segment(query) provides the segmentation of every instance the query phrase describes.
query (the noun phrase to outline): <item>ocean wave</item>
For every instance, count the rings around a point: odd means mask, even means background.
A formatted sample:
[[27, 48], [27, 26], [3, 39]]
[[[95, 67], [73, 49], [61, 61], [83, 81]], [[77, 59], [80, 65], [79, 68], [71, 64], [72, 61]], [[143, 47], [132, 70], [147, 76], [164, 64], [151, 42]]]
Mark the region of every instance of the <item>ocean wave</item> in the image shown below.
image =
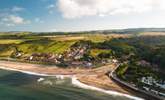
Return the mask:
[[81, 88], [86, 89], [98, 91], [104, 93], [111, 95], [117, 96], [121, 96], [129, 98], [135, 100], [144, 100], [144, 99], [137, 97], [126, 94], [121, 93], [114, 91], [107, 90], [99, 88], [93, 86], [87, 85], [79, 81], [76, 77], [72, 77], [72, 84]]
[[[20, 70], [18, 69], [8, 68], [4, 66], [0, 66], [0, 69], [9, 70], [13, 71], [17, 71], [23, 73], [31, 75], [40, 76], [54, 76], [54, 77], [62, 79], [67, 78], [71, 78], [71, 80], [72, 84], [78, 87], [85, 89], [93, 90], [97, 91], [111, 95], [116, 96], [121, 96], [129, 98], [135, 100], [144, 100], [144, 99], [134, 96], [133, 96], [126, 94], [114, 91], [108, 90], [103, 89], [88, 85], [85, 84], [79, 81], [75, 75], [54, 75], [44, 74], [33, 72]], [[39, 79], [38, 80], [39, 82]]]
[[45, 80], [45, 78], [40, 78], [36, 81], [39, 82], [41, 82]]

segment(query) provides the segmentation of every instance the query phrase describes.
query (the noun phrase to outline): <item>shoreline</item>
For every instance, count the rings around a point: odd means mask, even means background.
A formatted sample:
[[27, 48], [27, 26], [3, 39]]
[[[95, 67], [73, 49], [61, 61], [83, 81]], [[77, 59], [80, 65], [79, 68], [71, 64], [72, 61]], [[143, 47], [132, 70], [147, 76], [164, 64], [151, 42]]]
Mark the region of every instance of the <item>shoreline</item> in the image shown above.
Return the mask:
[[[1, 65], [2, 62], [0, 61], [0, 69], [6, 70], [15, 71], [27, 74], [41, 76], [55, 76], [55, 77], [63, 79], [63, 78], [68, 77], [66, 78], [71, 78], [72, 80], [72, 84], [78, 87], [86, 89], [93, 90], [108, 94], [114, 96], [124, 96], [124, 97], [136, 100], [142, 100], [144, 99], [134, 96], [133, 96], [128, 93], [124, 93], [116, 91], [114, 90], [116, 89], [106, 89], [95, 86], [88, 84], [84, 83], [86, 82], [81, 81], [81, 78], [79, 80], [80, 75], [82, 78], [84, 76], [82, 73], [82, 76], [81, 75], [81, 74], [72, 74], [74, 73], [66, 74], [61, 74], [63, 73], [59, 74], [53, 74], [38, 72], [31, 71], [22, 69], [18, 69], [14, 68], [16, 67], [12, 68], [8, 66], [5, 66]], [[94, 74], [93, 77], [95, 76]]]
[[107, 90], [100, 88], [99, 88], [85, 84], [80, 81], [75, 77], [73, 77], [72, 80], [72, 84], [84, 89], [92, 90], [97, 91], [111, 95], [116, 96], [122, 96], [130, 99], [139, 100], [144, 100], [144, 99], [137, 97], [122, 93], [111, 90]]

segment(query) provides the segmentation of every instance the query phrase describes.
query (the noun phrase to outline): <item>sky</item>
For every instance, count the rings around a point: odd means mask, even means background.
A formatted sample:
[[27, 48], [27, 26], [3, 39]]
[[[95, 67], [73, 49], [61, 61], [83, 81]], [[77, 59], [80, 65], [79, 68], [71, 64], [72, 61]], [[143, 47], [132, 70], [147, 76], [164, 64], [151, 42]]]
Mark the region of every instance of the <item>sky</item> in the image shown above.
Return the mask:
[[113, 29], [136, 28], [165, 28], [165, 0], [0, 0], [0, 31], [25, 31], [42, 32], [46, 32], [69, 31], [76, 31], [97, 30]]

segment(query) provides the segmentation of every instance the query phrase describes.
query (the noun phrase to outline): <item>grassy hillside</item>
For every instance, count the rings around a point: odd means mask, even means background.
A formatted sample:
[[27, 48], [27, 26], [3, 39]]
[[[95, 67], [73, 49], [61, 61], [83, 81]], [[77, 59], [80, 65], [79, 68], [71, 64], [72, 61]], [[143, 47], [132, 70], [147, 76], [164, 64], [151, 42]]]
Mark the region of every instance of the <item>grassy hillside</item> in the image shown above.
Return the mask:
[[[145, 43], [152, 45], [155, 44], [153, 45], [163, 44], [165, 39], [164, 37], [156, 36], [155, 35], [156, 34], [161, 35], [165, 33], [158, 33], [152, 32], [148, 33], [148, 32], [139, 33], [138, 37], [131, 38], [129, 37], [132, 37], [136, 35], [124, 34], [112, 34], [114, 33], [106, 34], [101, 34], [98, 32], [94, 34], [88, 32], [88, 34], [86, 33], [81, 33], [75, 34], [77, 33], [71, 34], [55, 34], [51, 33], [34, 34], [26, 32], [21, 32], [23, 33], [0, 33], [0, 56], [10, 56], [10, 55], [15, 49], [16, 47], [20, 52], [21, 50], [24, 54], [41, 53], [45, 52], [46, 53], [62, 53], [67, 50], [71, 48], [69, 47], [74, 44], [76, 42], [80, 40], [87, 40], [91, 41], [95, 43], [100, 43], [106, 41], [113, 40], [114, 41], [114, 38], [121, 38], [120, 40], [121, 42], [116, 44], [116, 45], [118, 48], [114, 47], [111, 46], [115, 44], [117, 42], [111, 42], [112, 45], [110, 45], [106, 44], [106, 42], [102, 45], [108, 46], [106, 48], [113, 48], [119, 50], [124, 47], [126, 52], [129, 52], [128, 48], [129, 50], [130, 45], [127, 45], [125, 42], [129, 43], [128, 42], [133, 44], [134, 42]], [[101, 53], [106, 53], [110, 51], [108, 50], [103, 50], [104, 48], [100, 49], [92, 49], [90, 53], [92, 54], [90, 55], [96, 56]], [[148, 35], [152, 35], [150, 34], [154, 34], [154, 36], [152, 37], [147, 37]], [[129, 38], [131, 39], [126, 39], [124, 38]]]
[[69, 49], [69, 47], [73, 44], [74, 44], [75, 41], [69, 41], [65, 42], [57, 41], [48, 40], [42, 39], [44, 40], [36, 40], [26, 41], [21, 43], [15, 46], [19, 49], [18, 50], [22, 51], [27, 54], [38, 53], [36, 52], [40, 53], [44, 53], [42, 52], [49, 53], [61, 53], [68, 49]]
[[[109, 40], [113, 38], [126, 37], [130, 36], [126, 34], [120, 35], [122, 34], [98, 34], [100, 33], [92, 34], [85, 34], [87, 33], [81, 34], [60, 34], [54, 35], [53, 33], [49, 34], [44, 33], [42, 34], [34, 34], [26, 32], [19, 33], [1, 33], [0, 40], [0, 46], [1, 44], [0, 51], [0, 56], [10, 56], [10, 55], [15, 49], [16, 47], [20, 52], [21, 50], [24, 54], [41, 53], [62, 53], [70, 48], [71, 45], [80, 40], [89, 40], [96, 43], [106, 41], [104, 40]], [[98, 51], [101, 52], [103, 51]]]
[[60, 41], [44, 40], [45, 39], [41, 40], [34, 40], [26, 41], [22, 41], [18, 43], [18, 40], [16, 44], [12, 44], [16, 42], [14, 41], [12, 42], [11, 40], [9, 44], [9, 41], [8, 44], [4, 43], [6, 44], [1, 44], [0, 55], [1, 56], [10, 56], [11, 54], [15, 49], [16, 48], [20, 51], [21, 51], [25, 54], [26, 54], [30, 55], [28, 54], [39, 53], [61, 53], [70, 48], [71, 45], [75, 43], [75, 41], [60, 42]]

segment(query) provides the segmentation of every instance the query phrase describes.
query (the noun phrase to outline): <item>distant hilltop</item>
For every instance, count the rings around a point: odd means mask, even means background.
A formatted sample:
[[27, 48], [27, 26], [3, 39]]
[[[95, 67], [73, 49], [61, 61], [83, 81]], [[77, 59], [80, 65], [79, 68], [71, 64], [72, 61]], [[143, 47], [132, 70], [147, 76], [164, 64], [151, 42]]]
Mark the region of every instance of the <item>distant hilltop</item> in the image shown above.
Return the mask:
[[[133, 33], [133, 32], [165, 32], [165, 28], [128, 28], [128, 29], [110, 30], [110, 31], [107, 31], [107, 32], [116, 32], [116, 33]], [[105, 32], [106, 32], [106, 31]]]
[[111, 33], [125, 34], [130, 34], [144, 32], [165, 32], [165, 28], [129, 28], [127, 29], [116, 29], [108, 30], [104, 30], [90, 31], [87, 32], [93, 32], [94, 33], [98, 32], [106, 34]]
[[126, 29], [117, 29], [103, 30], [97, 30], [83, 31], [69, 32], [37, 32], [23, 31], [14, 31], [4, 32], [0, 32], [0, 34], [8, 33], [11, 34], [18, 34], [22, 33], [27, 34], [31, 33], [40, 34], [56, 34], [54, 35], [59, 34], [77, 34], [75, 33], [80, 34], [88, 33], [91, 34], [100, 33], [105, 34], [109, 34], [113, 33], [114, 35], [114, 33], [119, 34], [135, 34], [143, 32], [165, 32], [165, 28], [130, 28]]

